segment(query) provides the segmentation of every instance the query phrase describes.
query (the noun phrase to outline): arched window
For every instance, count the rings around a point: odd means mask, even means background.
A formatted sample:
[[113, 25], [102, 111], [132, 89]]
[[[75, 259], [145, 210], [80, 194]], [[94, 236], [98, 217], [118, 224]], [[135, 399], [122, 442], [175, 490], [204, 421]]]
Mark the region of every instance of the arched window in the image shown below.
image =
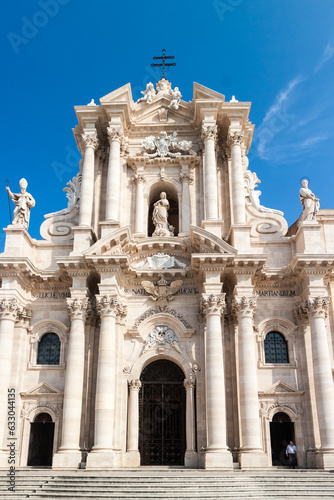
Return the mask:
[[60, 359], [60, 350], [61, 344], [58, 335], [54, 333], [47, 333], [42, 336], [39, 342], [38, 347], [37, 364], [44, 365], [59, 365]]
[[268, 363], [285, 364], [289, 363], [288, 349], [287, 342], [282, 334], [278, 332], [272, 331], [267, 334], [264, 342], [265, 358], [265, 362]]

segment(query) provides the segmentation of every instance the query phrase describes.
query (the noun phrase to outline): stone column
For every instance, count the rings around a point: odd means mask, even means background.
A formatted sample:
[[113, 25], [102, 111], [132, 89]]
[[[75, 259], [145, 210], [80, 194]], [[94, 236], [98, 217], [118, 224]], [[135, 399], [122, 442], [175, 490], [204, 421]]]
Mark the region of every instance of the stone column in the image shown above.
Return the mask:
[[217, 125], [210, 125], [203, 123], [202, 130], [202, 137], [205, 147], [204, 179], [205, 206], [206, 208], [205, 219], [214, 221], [218, 219], [218, 203], [217, 180], [217, 172], [215, 148], [217, 137], [217, 132], [218, 128]]
[[233, 220], [233, 224], [245, 224], [246, 222], [245, 204], [244, 181], [244, 174], [242, 162], [242, 152], [241, 148], [243, 140], [243, 131], [230, 132], [228, 142], [231, 149], [231, 159], [232, 181], [232, 200]]
[[73, 467], [77, 468], [81, 461], [80, 442], [80, 433], [82, 414], [83, 388], [85, 360], [85, 323], [88, 306], [88, 299], [70, 298], [67, 302], [71, 319], [71, 323], [66, 364], [64, 395], [61, 445], [59, 451], [54, 455], [53, 466], [58, 467]]
[[98, 361], [95, 412], [95, 424], [94, 445], [92, 451], [88, 456], [87, 463], [87, 467], [111, 466], [115, 466], [114, 435], [115, 413], [115, 391], [116, 369], [116, 315], [124, 309], [115, 296], [106, 296], [97, 296], [97, 307], [101, 317], [100, 335]]
[[316, 404], [319, 426], [321, 445], [317, 458], [317, 466], [325, 468], [334, 468], [334, 394], [331, 363], [326, 332], [325, 318], [327, 314], [329, 299], [328, 297], [309, 297], [301, 306], [297, 307], [297, 314], [307, 314], [310, 322], [312, 353], [314, 376], [314, 383], [316, 399]]
[[181, 229], [182, 234], [189, 234], [190, 222], [190, 212], [191, 214], [190, 205], [190, 201], [189, 184], [193, 184], [194, 180], [193, 176], [188, 172], [188, 166], [186, 169], [182, 169], [181, 173], [180, 178], [182, 185], [182, 231]]
[[232, 308], [237, 317], [238, 323], [238, 358], [239, 400], [240, 436], [241, 440], [240, 459], [241, 468], [259, 468], [268, 466], [268, 459], [262, 448], [261, 439], [259, 409], [257, 375], [257, 362], [255, 354], [255, 344], [253, 324], [253, 317], [255, 313], [256, 303], [256, 296], [246, 297], [234, 297]]
[[206, 319], [206, 359], [205, 363], [206, 369], [206, 408], [207, 430], [207, 445], [205, 463], [205, 468], [232, 468], [232, 456], [227, 447], [226, 426], [225, 389], [225, 378], [224, 365], [223, 344], [221, 322], [221, 317], [224, 311], [225, 305], [225, 294], [218, 295], [202, 295], [201, 302], [201, 311]]
[[95, 130], [93, 133], [83, 133], [82, 138], [85, 148], [83, 157], [82, 178], [80, 205], [79, 220], [79, 226], [84, 226], [91, 227], [92, 223], [93, 198], [94, 188], [95, 162], [95, 149], [97, 148], [98, 142]]
[[140, 456], [138, 448], [139, 438], [139, 391], [141, 387], [141, 383], [139, 379], [129, 381], [129, 388], [128, 413], [128, 429], [127, 452], [127, 466], [140, 466]]
[[109, 127], [107, 129], [108, 137], [110, 145], [109, 156], [107, 182], [106, 209], [106, 221], [119, 222], [120, 206], [120, 200], [121, 158], [120, 154], [121, 152], [121, 143], [123, 139], [123, 129], [121, 126], [115, 127]]
[[[9, 434], [8, 423], [8, 392], [10, 381], [11, 371], [15, 322], [20, 309], [17, 303], [16, 299], [0, 299], [0, 379], [1, 383], [0, 402], [0, 467], [8, 467], [8, 451], [7, 447]], [[14, 404], [14, 408], [17, 406], [14, 398]], [[17, 393], [16, 398], [20, 396]]]
[[196, 383], [195, 379], [189, 378], [184, 381], [184, 386], [186, 390], [186, 442], [185, 465], [187, 467], [193, 467], [198, 465], [196, 449], [196, 436], [195, 432], [196, 428], [195, 417], [195, 409], [194, 390]]
[[143, 174], [138, 172], [133, 175], [132, 179], [136, 186], [136, 201], [135, 224], [135, 231], [136, 235], [140, 235], [144, 236], [143, 220], [144, 208], [144, 188], [145, 178]]

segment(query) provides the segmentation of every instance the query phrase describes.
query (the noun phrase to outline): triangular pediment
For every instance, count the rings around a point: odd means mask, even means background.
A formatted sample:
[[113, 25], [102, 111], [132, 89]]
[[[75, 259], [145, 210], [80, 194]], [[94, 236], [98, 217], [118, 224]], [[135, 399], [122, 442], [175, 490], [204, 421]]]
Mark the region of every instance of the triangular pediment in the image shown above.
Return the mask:
[[178, 110], [175, 110], [169, 107], [171, 98], [164, 96], [159, 97], [150, 104], [144, 103], [139, 103], [134, 120], [137, 125], [158, 125], [183, 123], [191, 121], [193, 117], [193, 110], [192, 106], [182, 100]]
[[225, 102], [225, 96], [222, 94], [206, 87], [195, 82], [194, 81], [193, 88], [193, 99], [194, 101], [203, 100], [213, 100]]
[[43, 394], [61, 394], [63, 393], [46, 382], [42, 382], [30, 390], [24, 393], [22, 393], [22, 396], [30, 396]]
[[131, 87], [130, 83], [128, 83], [100, 98], [100, 103], [103, 104], [108, 104], [118, 102], [122, 102], [133, 103], [133, 101]]
[[296, 389], [281, 381], [277, 381], [275, 384], [270, 387], [265, 391], [264, 390], [264, 394], [268, 394], [287, 393], [298, 393], [300, 392]]

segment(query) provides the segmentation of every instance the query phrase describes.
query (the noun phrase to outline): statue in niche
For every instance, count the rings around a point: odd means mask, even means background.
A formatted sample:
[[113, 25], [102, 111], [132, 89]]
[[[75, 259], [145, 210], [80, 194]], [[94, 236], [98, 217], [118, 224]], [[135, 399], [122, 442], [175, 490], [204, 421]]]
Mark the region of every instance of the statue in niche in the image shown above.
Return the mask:
[[152, 236], [167, 237], [174, 236], [173, 230], [174, 230], [173, 226], [170, 226], [168, 222], [168, 215], [169, 203], [165, 192], [160, 192], [160, 199], [154, 203], [153, 208], [154, 206], [153, 212], [152, 219], [155, 226], [155, 230]]
[[141, 92], [143, 95], [143, 97], [138, 100], [138, 103], [144, 101], [148, 104], [152, 103], [154, 97], [156, 93], [154, 86], [152, 82], [149, 82], [146, 87], [146, 90]]
[[303, 179], [301, 183], [302, 187], [299, 192], [300, 198], [303, 208], [302, 221], [312, 221], [316, 220], [316, 214], [319, 210], [320, 206], [320, 202], [319, 200], [308, 187], [308, 179]]
[[6, 189], [10, 198], [12, 199], [15, 204], [14, 215], [12, 223], [14, 225], [22, 225], [26, 229], [28, 229], [30, 216], [30, 211], [35, 205], [35, 201], [31, 194], [29, 194], [26, 190], [28, 183], [24, 177], [19, 182], [19, 184], [21, 189], [20, 193], [12, 193], [8, 185]]

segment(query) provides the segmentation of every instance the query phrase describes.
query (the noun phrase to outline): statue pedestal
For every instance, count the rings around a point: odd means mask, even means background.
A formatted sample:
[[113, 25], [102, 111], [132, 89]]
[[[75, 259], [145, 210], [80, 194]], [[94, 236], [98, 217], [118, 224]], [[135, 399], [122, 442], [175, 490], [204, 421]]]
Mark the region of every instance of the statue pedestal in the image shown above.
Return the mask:
[[17, 257], [25, 257], [30, 258], [31, 252], [34, 246], [35, 241], [31, 238], [26, 229], [21, 225], [14, 225], [12, 224], [3, 229], [6, 234], [6, 239], [5, 243], [4, 256]]
[[324, 253], [321, 231], [321, 226], [318, 222], [314, 221], [303, 221], [300, 225], [296, 235], [296, 252], [298, 253], [315, 254]]
[[240, 252], [251, 252], [250, 241], [250, 234], [252, 226], [242, 224], [244, 225], [231, 225], [231, 245]]
[[120, 227], [120, 223], [118, 221], [110, 220], [105, 220], [107, 221], [100, 222], [101, 238], [101, 239], [105, 236], [111, 233]]
[[74, 235], [73, 250], [70, 255], [80, 255], [92, 245], [96, 240], [95, 236], [91, 227], [82, 226], [72, 227], [72, 230]]

